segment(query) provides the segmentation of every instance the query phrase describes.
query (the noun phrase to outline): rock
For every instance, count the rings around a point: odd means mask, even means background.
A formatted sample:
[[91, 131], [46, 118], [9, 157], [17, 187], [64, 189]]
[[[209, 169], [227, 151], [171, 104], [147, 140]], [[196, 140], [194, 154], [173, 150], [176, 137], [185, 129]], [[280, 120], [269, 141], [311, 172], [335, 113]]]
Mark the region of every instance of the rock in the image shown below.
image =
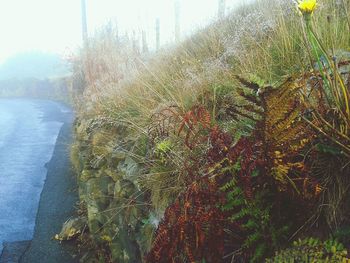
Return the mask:
[[87, 197], [87, 205], [94, 206], [98, 207], [98, 211], [102, 211], [106, 209], [109, 203], [111, 198], [112, 197], [108, 195], [109, 184], [113, 182], [113, 180], [109, 177], [103, 177], [99, 178], [93, 178], [87, 181], [86, 185]]
[[108, 160], [108, 165], [112, 168], [113, 168], [117, 169], [120, 162], [124, 161], [127, 156], [126, 152], [125, 151], [118, 148], [116, 150], [115, 148], [111, 154], [110, 158]]
[[108, 194], [109, 196], [113, 196], [114, 195], [115, 183], [113, 180], [112, 182], [108, 184]]
[[89, 136], [88, 132], [88, 128], [90, 124], [90, 121], [81, 121], [76, 127], [76, 133], [79, 140], [87, 140]]
[[119, 234], [116, 238], [111, 244], [111, 248], [110, 246], [112, 257], [112, 262], [129, 263], [138, 263], [142, 262], [140, 255], [140, 252], [137, 244], [129, 234], [128, 231], [127, 227], [123, 227], [123, 228]]
[[80, 181], [85, 182], [86, 182], [90, 179], [94, 177], [93, 176], [92, 170], [85, 169], [81, 172], [80, 177]]
[[99, 215], [99, 209], [98, 211], [97, 206], [92, 205], [89, 205], [87, 206], [88, 214], [88, 225], [90, 233], [93, 235], [99, 231], [102, 224], [102, 221]]
[[117, 199], [127, 199], [133, 195], [134, 195], [137, 190], [135, 186], [131, 181], [123, 179], [115, 183], [114, 192], [114, 197]]
[[[81, 123], [76, 130], [82, 135], [78, 137], [79, 153], [79, 157], [81, 160], [81, 167], [82, 171], [79, 178], [79, 192], [81, 200], [86, 203], [87, 211], [87, 222], [92, 240], [97, 247], [106, 247], [111, 252], [112, 262], [131, 263], [137, 263], [142, 262], [142, 256], [146, 250], [139, 246], [143, 243], [136, 240], [139, 240], [141, 222], [144, 217], [148, 218], [143, 209], [136, 205], [135, 206], [129, 201], [133, 201], [137, 204], [143, 202], [143, 196], [136, 185], [136, 181], [141, 173], [141, 165], [131, 157], [129, 150], [134, 148], [137, 139], [131, 139], [125, 126], [115, 126], [115, 123], [101, 123], [87, 120]], [[87, 255], [88, 258], [93, 255]]]
[[102, 225], [107, 221], [106, 217], [103, 213], [108, 207], [113, 197], [109, 195], [110, 184], [115, 182], [109, 177], [103, 177], [99, 178], [93, 178], [89, 180], [86, 184], [86, 196], [85, 200], [87, 205], [88, 215], [88, 222], [89, 228], [91, 233], [97, 233]]
[[95, 169], [99, 169], [106, 165], [107, 162], [105, 157], [103, 156], [105, 155], [94, 155], [90, 162], [90, 164], [91, 168]]
[[79, 195], [80, 200], [85, 201], [86, 199], [87, 190], [86, 189], [86, 183], [82, 181], [78, 181], [78, 187], [79, 185], [78, 189]]
[[124, 161], [121, 161], [118, 165], [118, 171], [119, 171], [127, 178], [131, 180], [136, 178], [140, 173], [140, 169], [138, 163], [134, 161], [131, 157], [126, 157]]
[[76, 218], [72, 218], [65, 222], [60, 233], [55, 235], [54, 239], [61, 241], [66, 240], [70, 240], [74, 238], [83, 232], [87, 224], [87, 219], [84, 217], [80, 217]]
[[113, 150], [111, 158], [116, 160], [117, 161], [124, 160], [127, 156], [126, 152], [124, 150], [118, 149], [117, 150]]
[[108, 169], [108, 167], [105, 171], [106, 175], [112, 178], [114, 182], [116, 182], [122, 179], [122, 176], [115, 171], [116, 170]]

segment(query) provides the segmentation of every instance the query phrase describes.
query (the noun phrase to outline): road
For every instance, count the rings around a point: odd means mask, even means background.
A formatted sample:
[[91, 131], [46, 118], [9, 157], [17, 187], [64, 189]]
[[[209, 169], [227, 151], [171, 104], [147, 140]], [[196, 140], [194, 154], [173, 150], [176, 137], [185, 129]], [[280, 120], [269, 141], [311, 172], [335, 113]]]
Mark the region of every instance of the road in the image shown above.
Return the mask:
[[[23, 245], [27, 252], [23, 258], [22, 262], [70, 262], [69, 258], [59, 244], [51, 238], [59, 229], [63, 222], [75, 212], [73, 206], [77, 199], [74, 180], [70, 167], [69, 158], [69, 147], [73, 115], [70, 109], [61, 104], [49, 101], [21, 99], [0, 99], [0, 243], [7, 242], [0, 261], [8, 263], [16, 262], [19, 255], [10, 255], [23, 252]], [[22, 250], [10, 245], [20, 241], [28, 241], [33, 240], [22, 245]], [[0, 251], [4, 247], [0, 246]]]

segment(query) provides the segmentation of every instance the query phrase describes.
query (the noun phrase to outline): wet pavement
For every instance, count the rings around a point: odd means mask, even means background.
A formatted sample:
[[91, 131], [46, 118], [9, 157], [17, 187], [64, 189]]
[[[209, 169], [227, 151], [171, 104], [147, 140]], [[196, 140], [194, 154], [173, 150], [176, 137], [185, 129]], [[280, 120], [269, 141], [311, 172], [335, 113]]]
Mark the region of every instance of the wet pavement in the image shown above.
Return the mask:
[[[40, 232], [41, 227], [38, 223], [38, 216], [39, 201], [45, 205], [46, 201], [42, 198], [43, 187], [50, 182], [46, 182], [48, 171], [48, 166], [53, 166], [52, 177], [57, 177], [57, 190], [53, 184], [45, 191], [51, 194], [47, 198], [49, 203], [44, 212], [46, 218], [48, 212], [52, 214], [52, 210], [59, 210], [58, 215], [54, 215], [56, 221], [56, 226], [52, 226], [49, 231], [57, 231], [59, 227], [67, 218], [72, 211], [74, 198], [67, 205], [69, 213], [63, 209], [64, 218], [59, 216], [60, 212], [60, 197], [66, 199], [64, 191], [70, 191], [72, 175], [69, 160], [69, 142], [64, 139], [60, 142], [67, 145], [58, 145], [62, 149], [54, 163], [52, 163], [53, 154], [57, 149], [56, 140], [64, 124], [66, 136], [70, 136], [73, 118], [71, 110], [63, 105], [52, 101], [17, 99], [0, 99], [0, 245], [0, 253], [2, 248], [2, 243], [10, 244], [12, 242], [32, 240], [35, 232]], [[64, 170], [67, 177], [59, 177]], [[40, 220], [45, 225], [45, 217]], [[45, 238], [50, 239], [47, 232]]]

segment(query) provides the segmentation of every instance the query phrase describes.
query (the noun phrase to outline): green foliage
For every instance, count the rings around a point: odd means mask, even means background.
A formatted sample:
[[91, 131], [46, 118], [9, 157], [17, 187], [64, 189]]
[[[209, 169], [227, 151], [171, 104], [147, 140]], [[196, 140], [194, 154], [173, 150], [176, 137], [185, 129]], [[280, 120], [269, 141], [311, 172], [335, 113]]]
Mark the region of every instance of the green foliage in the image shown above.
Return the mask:
[[334, 238], [335, 238], [341, 242], [343, 243], [350, 244], [350, 226], [348, 225], [346, 226], [340, 227], [334, 234]]
[[235, 179], [232, 179], [221, 188], [221, 190], [226, 192], [227, 201], [221, 208], [226, 212], [230, 212], [231, 215], [229, 219], [232, 223], [239, 223], [241, 226], [241, 234], [243, 238], [241, 248], [250, 262], [261, 262], [273, 249], [277, 249], [285, 240], [285, 236], [289, 229], [288, 222], [284, 222], [285, 226], [278, 225], [278, 222], [274, 222], [273, 215], [273, 206], [271, 193], [266, 189], [259, 192], [254, 196], [252, 200], [247, 200], [241, 188], [235, 183]]
[[317, 150], [320, 152], [327, 154], [336, 155], [341, 155], [342, 153], [342, 152], [339, 148], [331, 145], [329, 144], [319, 143], [315, 145]]
[[177, 169], [177, 164], [173, 161], [176, 161], [176, 148], [171, 138], [166, 138], [153, 143], [152, 149], [148, 149], [149, 156], [145, 155], [149, 158], [145, 158], [147, 170], [147, 172], [138, 180], [142, 188], [149, 193], [149, 197], [156, 214], [162, 214], [166, 208], [174, 201], [179, 192], [183, 189], [184, 185], [182, 178], [178, 176], [179, 172]]
[[[242, 86], [236, 89], [241, 102], [236, 104], [231, 104], [227, 109], [228, 114], [238, 122], [254, 121], [255, 125], [249, 137], [243, 137], [233, 146], [228, 146], [228, 163], [223, 163], [224, 159], [220, 162], [221, 169], [216, 170], [217, 174], [229, 175], [230, 180], [220, 189], [226, 192], [226, 202], [222, 208], [229, 216], [230, 221], [237, 226], [238, 230], [233, 230], [235, 236], [240, 236], [240, 240], [233, 240], [232, 243], [241, 244], [236, 248], [247, 262], [261, 262], [264, 258], [283, 245], [296, 228], [292, 224], [301, 226], [306, 222], [301, 219], [308, 214], [300, 200], [292, 198], [294, 194], [305, 199], [314, 197], [314, 185], [308, 186], [308, 170], [304, 162], [299, 157], [300, 153], [311, 140], [313, 135], [309, 128], [301, 120], [302, 108], [299, 102], [299, 94], [300, 86], [295, 82], [295, 78], [289, 78], [277, 88], [260, 86], [261, 81], [253, 82], [237, 77]], [[293, 219], [298, 214], [299, 219]], [[307, 192], [310, 186], [311, 193]], [[293, 210], [288, 205], [293, 205]], [[225, 142], [219, 135], [220, 140]]]
[[173, 146], [172, 142], [168, 139], [165, 139], [156, 144], [155, 149], [155, 155], [159, 158], [161, 162], [165, 163], [166, 161], [167, 156], [171, 150], [172, 150]]
[[338, 147], [331, 142], [325, 139], [320, 136], [319, 142], [315, 146], [315, 150], [310, 153], [308, 157], [312, 164], [312, 174], [320, 183], [322, 194], [322, 198], [319, 200], [320, 214], [326, 222], [332, 233], [338, 232], [349, 224], [350, 209], [349, 205], [350, 199], [349, 191], [350, 183], [350, 178], [349, 176], [350, 172], [349, 159], [341, 154]]
[[[316, 34], [312, 24], [310, 15], [304, 15], [304, 17], [308, 39], [312, 48], [313, 54], [318, 66], [319, 83], [320, 91], [325, 98], [325, 103], [321, 100], [317, 100], [316, 106], [310, 99], [310, 94], [307, 94], [304, 99], [307, 107], [313, 111], [310, 123], [321, 135], [326, 137], [335, 143], [341, 148], [348, 157], [350, 156], [350, 137], [349, 139], [350, 131], [348, 128], [350, 121], [350, 92], [349, 88], [350, 84], [349, 76], [349, 72], [347, 69], [345, 76], [343, 70], [341, 69], [342, 63], [349, 63], [349, 60], [341, 61], [333, 49], [331, 54], [324, 46], [324, 40], [319, 38]], [[343, 21], [349, 20], [349, 15]], [[343, 8], [346, 7], [344, 0], [343, 4]], [[322, 57], [324, 61], [322, 63], [320, 57]], [[333, 37], [335, 37], [331, 35], [331, 41]], [[350, 34], [344, 34], [348, 36]]]
[[327, 240], [323, 242], [318, 239], [310, 237], [305, 239], [299, 240], [294, 242], [292, 247], [281, 251], [276, 253], [274, 257], [266, 260], [266, 263], [331, 263], [339, 263], [343, 262], [345, 263], [350, 261], [347, 257], [347, 251], [342, 243], [340, 243], [336, 240], [332, 239]]

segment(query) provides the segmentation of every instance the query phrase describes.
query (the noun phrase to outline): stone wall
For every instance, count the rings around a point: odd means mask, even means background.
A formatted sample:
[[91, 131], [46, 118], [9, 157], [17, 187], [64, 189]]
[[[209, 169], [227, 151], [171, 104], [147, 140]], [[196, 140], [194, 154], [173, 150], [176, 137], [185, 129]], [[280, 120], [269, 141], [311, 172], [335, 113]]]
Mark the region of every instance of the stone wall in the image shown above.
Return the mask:
[[[143, 166], [134, 155], [136, 140], [131, 138], [126, 127], [122, 125], [113, 123], [106, 120], [91, 119], [89, 120], [77, 120], [75, 126], [76, 142], [72, 147], [72, 161], [78, 173], [80, 199], [86, 208], [88, 221], [89, 234], [97, 249], [102, 247], [112, 262], [130, 262], [141, 263], [147, 248], [147, 244], [150, 240], [148, 233], [153, 233], [153, 227], [148, 223], [149, 209], [146, 204], [144, 195], [138, 184], [138, 180], [142, 172]], [[87, 263], [95, 256], [91, 255], [84, 258]]]

